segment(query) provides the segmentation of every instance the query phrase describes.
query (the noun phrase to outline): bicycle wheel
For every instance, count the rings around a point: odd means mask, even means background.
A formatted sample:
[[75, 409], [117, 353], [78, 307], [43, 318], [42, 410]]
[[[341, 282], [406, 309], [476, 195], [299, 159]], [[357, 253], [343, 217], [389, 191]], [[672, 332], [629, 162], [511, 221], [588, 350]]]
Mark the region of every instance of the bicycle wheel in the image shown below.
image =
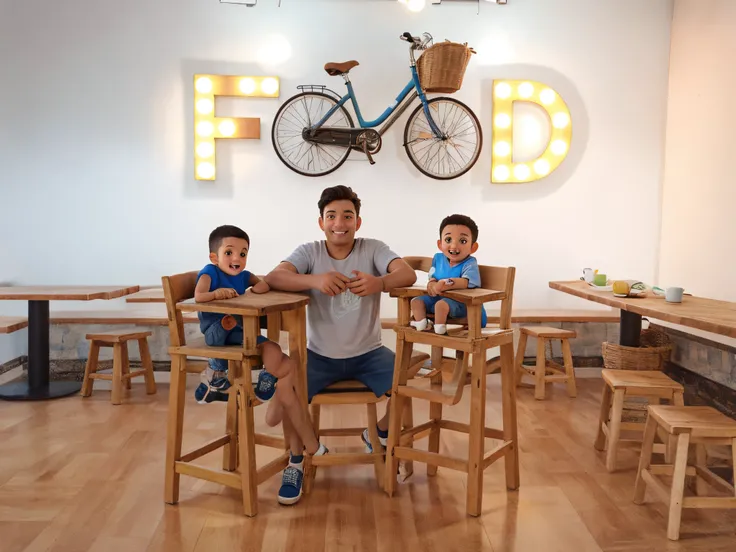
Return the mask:
[[404, 135], [404, 144], [408, 157], [417, 169], [424, 174], [435, 179], [446, 180], [456, 178], [470, 170], [477, 160], [482, 148], [482, 132], [479, 121], [471, 109], [461, 102], [451, 98], [441, 97], [427, 101], [432, 118], [442, 134], [442, 138], [437, 138], [432, 131], [424, 111], [424, 107], [421, 103], [411, 114], [406, 125]]
[[[332, 96], [318, 92], [305, 92], [292, 97], [280, 108], [275, 117], [272, 129], [272, 143], [278, 157], [287, 167], [301, 175], [313, 177], [329, 174], [341, 166], [347, 160], [351, 149], [347, 147], [312, 143], [303, 139], [302, 131], [321, 120], [337, 102]], [[353, 121], [348, 111], [342, 106], [324, 123], [324, 127], [333, 127], [348, 128], [353, 127]]]

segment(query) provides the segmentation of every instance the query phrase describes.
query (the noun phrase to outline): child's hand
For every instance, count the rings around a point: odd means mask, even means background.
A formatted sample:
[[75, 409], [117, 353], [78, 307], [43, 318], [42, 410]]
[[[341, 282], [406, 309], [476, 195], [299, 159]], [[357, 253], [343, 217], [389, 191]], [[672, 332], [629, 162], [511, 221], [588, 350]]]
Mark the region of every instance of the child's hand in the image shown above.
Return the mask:
[[442, 293], [446, 288], [446, 284], [445, 280], [441, 280], [437, 281], [432, 281], [428, 283], [427, 288], [429, 295], [434, 297]]
[[256, 294], [260, 294], [268, 292], [270, 290], [270, 286], [264, 281], [266, 280], [260, 280], [259, 282], [254, 285], [250, 288], [251, 291]]
[[237, 291], [231, 288], [220, 288], [214, 291], [215, 296], [215, 300], [221, 300], [233, 298], [238, 296]]

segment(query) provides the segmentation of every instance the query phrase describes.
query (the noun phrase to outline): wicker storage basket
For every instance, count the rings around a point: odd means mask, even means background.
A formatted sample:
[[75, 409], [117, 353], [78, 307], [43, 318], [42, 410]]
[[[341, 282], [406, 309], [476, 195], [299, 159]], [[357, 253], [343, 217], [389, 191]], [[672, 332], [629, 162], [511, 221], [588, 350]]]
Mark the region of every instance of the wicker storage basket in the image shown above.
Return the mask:
[[633, 370], [662, 370], [665, 362], [669, 359], [672, 347], [668, 336], [663, 332], [651, 329], [641, 331], [640, 347], [629, 347], [606, 342], [602, 343], [602, 353], [605, 368], [610, 369]]
[[446, 40], [445, 42], [435, 44], [422, 53], [416, 63], [421, 86], [425, 92], [444, 93], [454, 93], [461, 88], [466, 68], [474, 51], [465, 44], [454, 43]]

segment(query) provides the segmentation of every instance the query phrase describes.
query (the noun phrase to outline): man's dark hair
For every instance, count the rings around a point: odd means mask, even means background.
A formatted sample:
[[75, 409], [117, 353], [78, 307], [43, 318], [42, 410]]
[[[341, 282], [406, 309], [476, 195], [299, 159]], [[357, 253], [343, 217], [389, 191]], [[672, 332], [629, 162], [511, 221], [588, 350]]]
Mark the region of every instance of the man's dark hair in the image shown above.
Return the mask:
[[348, 200], [352, 202], [355, 208], [355, 213], [358, 217], [360, 213], [361, 202], [357, 194], [349, 187], [341, 185], [340, 185], [324, 189], [318, 202], [320, 216], [323, 216], [324, 209], [330, 202], [341, 200]]
[[468, 227], [471, 232], [472, 243], [476, 243], [478, 238], [478, 227], [474, 221], [468, 216], [459, 214], [452, 214], [441, 221], [439, 232], [441, 239], [442, 237], [442, 233], [445, 227], [451, 225], [460, 225]]
[[216, 253], [221, 245], [223, 240], [227, 238], [238, 238], [246, 240], [250, 247], [250, 239], [246, 232], [236, 226], [228, 225], [223, 225], [212, 231], [209, 237], [209, 249], [211, 253]]

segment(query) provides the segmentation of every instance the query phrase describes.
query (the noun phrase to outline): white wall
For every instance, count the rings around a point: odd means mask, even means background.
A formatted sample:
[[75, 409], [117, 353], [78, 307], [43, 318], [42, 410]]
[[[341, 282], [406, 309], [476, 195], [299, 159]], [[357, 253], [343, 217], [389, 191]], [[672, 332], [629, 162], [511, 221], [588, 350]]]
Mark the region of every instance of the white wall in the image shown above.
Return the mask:
[[736, 53], [736, 3], [729, 0], [678, 1], [675, 5], [672, 35], [666, 155], [664, 184], [660, 265], [660, 281], [666, 285], [682, 286], [694, 294], [736, 302], [734, 282], [736, 242], [736, 184], [734, 180], [734, 163], [736, 159], [736, 105], [733, 100], [736, 84], [734, 57]]
[[[171, 0], [111, 2], [37, 0], [0, 3], [0, 157], [2, 196], [0, 204], [0, 279], [29, 284], [156, 284], [162, 274], [198, 268], [206, 262], [206, 237], [214, 226], [225, 223], [241, 224], [253, 238], [251, 269], [267, 272], [300, 242], [319, 238], [316, 202], [324, 186], [350, 184], [364, 200], [362, 235], [385, 239], [400, 255], [434, 253], [438, 221], [454, 211], [473, 216], [481, 227], [479, 261], [517, 266], [516, 308], [596, 307], [548, 289], [548, 280], [576, 278], [583, 266], [594, 266], [616, 277], [652, 280], [657, 264], [661, 175], [672, 1], [511, 0], [507, 6], [473, 2], [447, 2], [412, 15], [396, 2], [291, 0], [260, 0], [255, 8], [220, 4], [215, 0]], [[420, 176], [400, 146], [406, 114], [390, 132], [373, 168], [357, 154], [335, 174], [317, 180], [300, 177], [280, 164], [270, 144], [270, 124], [277, 107], [302, 83], [324, 83], [342, 92], [342, 81], [322, 72], [324, 61], [360, 60], [352, 75], [365, 114], [377, 114], [390, 103], [408, 78], [406, 45], [397, 38], [405, 30], [431, 32], [437, 40], [466, 41], [477, 49], [458, 97], [473, 107], [484, 125], [486, 144], [481, 159], [470, 174], [447, 183]], [[574, 120], [571, 154], [556, 173], [537, 183], [513, 186], [490, 185], [491, 81], [498, 78], [523, 78], [544, 81], [564, 95]], [[262, 140], [219, 144], [217, 182], [196, 182], [193, 177], [192, 140], [192, 74], [199, 72], [231, 74], [275, 74], [282, 78], [281, 100], [223, 100], [217, 107], [224, 114], [262, 117]], [[290, 42], [292, 57], [279, 65], [263, 62], [264, 50], [276, 34]], [[25, 306], [0, 303], [0, 313], [23, 311]], [[385, 315], [391, 315], [394, 307], [387, 301]]]

